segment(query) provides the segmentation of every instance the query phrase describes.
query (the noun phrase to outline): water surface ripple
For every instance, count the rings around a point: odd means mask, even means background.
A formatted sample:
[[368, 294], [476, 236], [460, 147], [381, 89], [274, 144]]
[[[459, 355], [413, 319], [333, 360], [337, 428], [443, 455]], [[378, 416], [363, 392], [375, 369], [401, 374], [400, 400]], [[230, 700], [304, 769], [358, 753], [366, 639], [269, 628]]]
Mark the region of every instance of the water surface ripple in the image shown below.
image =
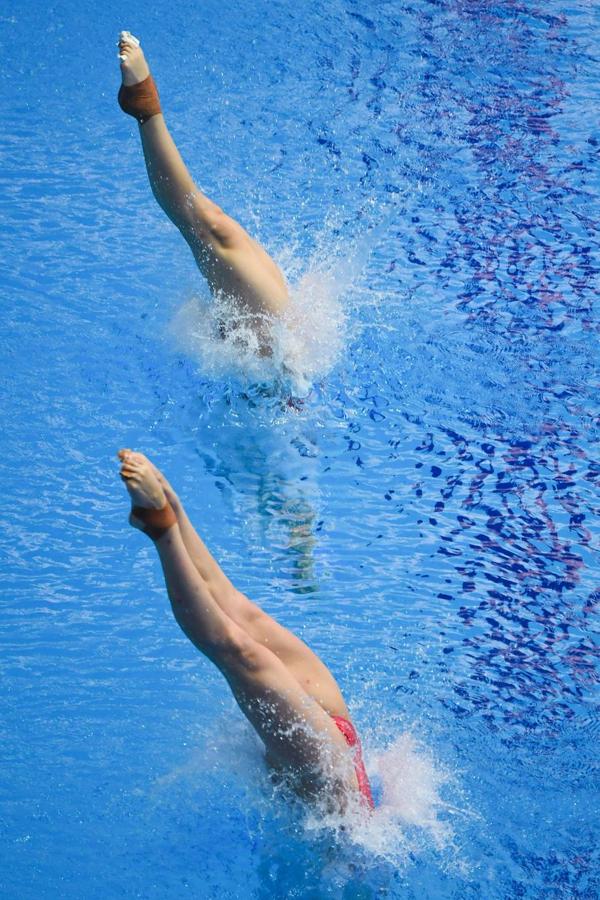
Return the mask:
[[[119, 4], [61, 1], [47, 8], [10, 1], [0, 20], [0, 42], [8, 63], [2, 68], [3, 309], [2, 348], [4, 497], [0, 543], [4, 559], [3, 654], [2, 895], [9, 898], [206, 897], [592, 898], [598, 896], [598, 832], [593, 801], [598, 780], [598, 380], [597, 367], [599, 238], [597, 86], [600, 25], [595, 4], [472, 0], [358, 3], [353, 0], [223, 4], [128, 4], [128, 22]], [[125, 444], [153, 453], [186, 498], [191, 515], [234, 581], [313, 645], [340, 678], [364, 737], [368, 768], [393, 775], [404, 792], [403, 821], [384, 819], [355, 846], [334, 842], [301, 813], [270, 801], [258, 750], [216, 674], [200, 660], [172, 623], [152, 549], [126, 528], [126, 504], [110, 455]], [[337, 357], [311, 361], [311, 382], [292, 406], [282, 387], [209, 371], [173, 332], [179, 310], [205, 291], [182, 242], [154, 205], [143, 172], [137, 135], [116, 107], [115, 35], [123, 27], [142, 35], [175, 137], [201, 186], [263, 241], [294, 280], [327, 278], [335, 286]]]

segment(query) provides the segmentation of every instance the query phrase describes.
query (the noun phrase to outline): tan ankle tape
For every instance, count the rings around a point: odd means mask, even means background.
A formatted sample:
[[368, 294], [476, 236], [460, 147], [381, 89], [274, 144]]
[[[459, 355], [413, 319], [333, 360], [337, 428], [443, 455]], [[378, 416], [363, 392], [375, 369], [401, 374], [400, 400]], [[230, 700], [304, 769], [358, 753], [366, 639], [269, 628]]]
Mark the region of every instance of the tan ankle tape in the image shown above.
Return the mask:
[[146, 79], [133, 85], [121, 85], [118, 95], [118, 102], [124, 112], [134, 117], [142, 124], [153, 116], [161, 113], [161, 109], [159, 97], [152, 75], [148, 75]]
[[150, 509], [137, 506], [133, 507], [132, 512], [133, 516], [144, 524], [144, 532], [154, 541], [158, 540], [162, 535], [177, 523], [177, 518], [169, 502], [168, 501], [162, 509]]

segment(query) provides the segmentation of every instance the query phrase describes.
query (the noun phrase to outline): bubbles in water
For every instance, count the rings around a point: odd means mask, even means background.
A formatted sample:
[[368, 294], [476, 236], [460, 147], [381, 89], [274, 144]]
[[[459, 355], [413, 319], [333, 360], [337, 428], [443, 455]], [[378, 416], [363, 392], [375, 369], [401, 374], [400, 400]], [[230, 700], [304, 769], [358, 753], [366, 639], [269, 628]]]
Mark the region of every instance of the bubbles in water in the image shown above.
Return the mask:
[[242, 724], [233, 706], [208, 727], [194, 732], [194, 749], [181, 765], [155, 782], [148, 799], [156, 814], [167, 820], [169, 830], [187, 829], [195, 833], [201, 829], [232, 849], [223, 855], [223, 865], [239, 860], [243, 845], [244, 876], [259, 879], [254, 897], [293, 896], [293, 892], [338, 897], [372, 895], [366, 886], [384, 888], [399, 877], [409, 879], [412, 865], [427, 860], [441, 872], [452, 871], [458, 878], [469, 878], [470, 871], [460, 847], [466, 820], [472, 817], [468, 811], [458, 809], [447, 798], [461, 793], [454, 777], [433, 760], [429, 752], [408, 733], [402, 734], [384, 749], [367, 751], [365, 758], [370, 777], [381, 784], [381, 798], [374, 813], [367, 813], [359, 800], [342, 815], [296, 800], [282, 784], [275, 784], [267, 773], [262, 746], [249, 725]]
[[446, 817], [450, 809], [442, 798], [442, 790], [449, 780], [449, 775], [435, 765], [433, 761], [417, 743], [410, 734], [406, 733], [397, 738], [386, 750], [374, 756], [371, 765], [372, 776], [381, 783], [381, 801], [375, 814], [382, 829], [396, 825], [400, 830], [418, 828], [431, 839], [436, 849], [443, 849], [452, 843], [453, 831]]
[[[283, 316], [267, 324], [271, 336], [272, 356], [260, 355], [259, 340], [248, 316], [241, 313], [228, 298], [199, 296], [190, 299], [176, 314], [173, 324], [173, 332], [179, 345], [197, 361], [203, 373], [215, 379], [232, 376], [245, 383], [280, 384], [295, 396], [306, 396], [314, 382], [331, 371], [340, 355], [344, 342], [345, 318], [340, 298], [343, 288], [333, 272], [313, 270], [306, 273], [291, 290], [291, 303]], [[228, 323], [227, 331], [222, 327], [223, 321]]]
[[306, 812], [306, 827], [309, 832], [331, 829], [376, 861], [388, 862], [397, 867], [405, 867], [418, 855], [432, 851], [452, 858], [451, 863], [455, 868], [464, 869], [464, 863], [459, 860], [452, 820], [465, 813], [447, 801], [444, 796], [451, 788], [452, 779], [449, 773], [435, 763], [426, 751], [408, 732], [397, 737], [385, 750], [372, 752], [365, 757], [376, 800], [376, 810], [368, 816], [359, 802], [342, 817], [324, 814], [322, 810]]

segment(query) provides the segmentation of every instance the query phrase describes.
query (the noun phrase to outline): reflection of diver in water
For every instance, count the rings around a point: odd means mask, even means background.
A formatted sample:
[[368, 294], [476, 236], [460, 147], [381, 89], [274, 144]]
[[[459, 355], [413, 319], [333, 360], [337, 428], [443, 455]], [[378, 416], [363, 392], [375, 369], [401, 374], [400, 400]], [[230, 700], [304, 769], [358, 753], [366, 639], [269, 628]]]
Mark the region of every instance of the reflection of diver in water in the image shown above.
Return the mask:
[[[119, 101], [123, 110], [137, 119], [150, 184], [158, 203], [184, 236], [213, 294], [231, 298], [236, 306], [236, 320], [247, 322], [256, 333], [262, 353], [269, 353], [268, 321], [285, 311], [289, 301], [287, 288], [283, 274], [267, 252], [241, 226], [201, 192], [194, 183], [167, 129], [162, 113], [156, 88], [138, 41], [128, 32], [120, 32], [119, 53], [123, 83], [119, 93]], [[236, 327], [232, 322], [223, 325], [226, 331]]]
[[338, 685], [325, 665], [304, 643], [251, 602], [231, 584], [193, 528], [176, 494], [158, 470], [141, 454], [121, 450], [121, 475], [132, 498], [131, 524], [147, 533], [156, 544], [174, 614], [185, 635], [222, 671], [237, 702], [265, 745], [268, 764], [304, 798], [328, 800], [328, 804], [343, 810], [349, 796], [358, 792], [367, 807], [372, 807], [372, 797], [361, 754], [360, 743]]

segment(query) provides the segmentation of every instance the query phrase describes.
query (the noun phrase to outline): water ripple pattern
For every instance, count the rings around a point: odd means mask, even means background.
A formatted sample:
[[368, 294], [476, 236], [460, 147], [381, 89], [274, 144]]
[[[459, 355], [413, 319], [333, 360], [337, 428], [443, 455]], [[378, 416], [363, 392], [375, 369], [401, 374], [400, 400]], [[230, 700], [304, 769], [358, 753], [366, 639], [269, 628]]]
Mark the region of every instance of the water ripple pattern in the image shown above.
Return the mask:
[[[2, 699], [3, 739], [1, 892], [5, 898], [368, 898], [595, 898], [600, 893], [597, 810], [598, 760], [598, 294], [599, 248], [597, 87], [600, 28], [597, 4], [492, 0], [274, 1], [129, 5], [61, 0], [49, 6], [8, 0], [0, 15], [2, 132], [2, 240], [3, 528]], [[191, 516], [235, 583], [310, 643], [332, 668], [348, 698], [382, 802], [373, 821], [341, 831], [272, 794], [257, 745], [217, 674], [193, 651], [171, 619], [153, 550], [131, 531], [112, 453], [130, 445], [154, 455], [186, 500]], [[134, 123], [117, 108], [116, 34], [125, 27], [142, 37], [175, 139], [199, 184], [262, 241], [286, 271], [295, 292], [298, 341], [280, 345], [294, 358], [295, 376], [286, 382], [268, 368], [236, 366], [202, 323], [210, 302], [186, 246], [150, 197]]]

